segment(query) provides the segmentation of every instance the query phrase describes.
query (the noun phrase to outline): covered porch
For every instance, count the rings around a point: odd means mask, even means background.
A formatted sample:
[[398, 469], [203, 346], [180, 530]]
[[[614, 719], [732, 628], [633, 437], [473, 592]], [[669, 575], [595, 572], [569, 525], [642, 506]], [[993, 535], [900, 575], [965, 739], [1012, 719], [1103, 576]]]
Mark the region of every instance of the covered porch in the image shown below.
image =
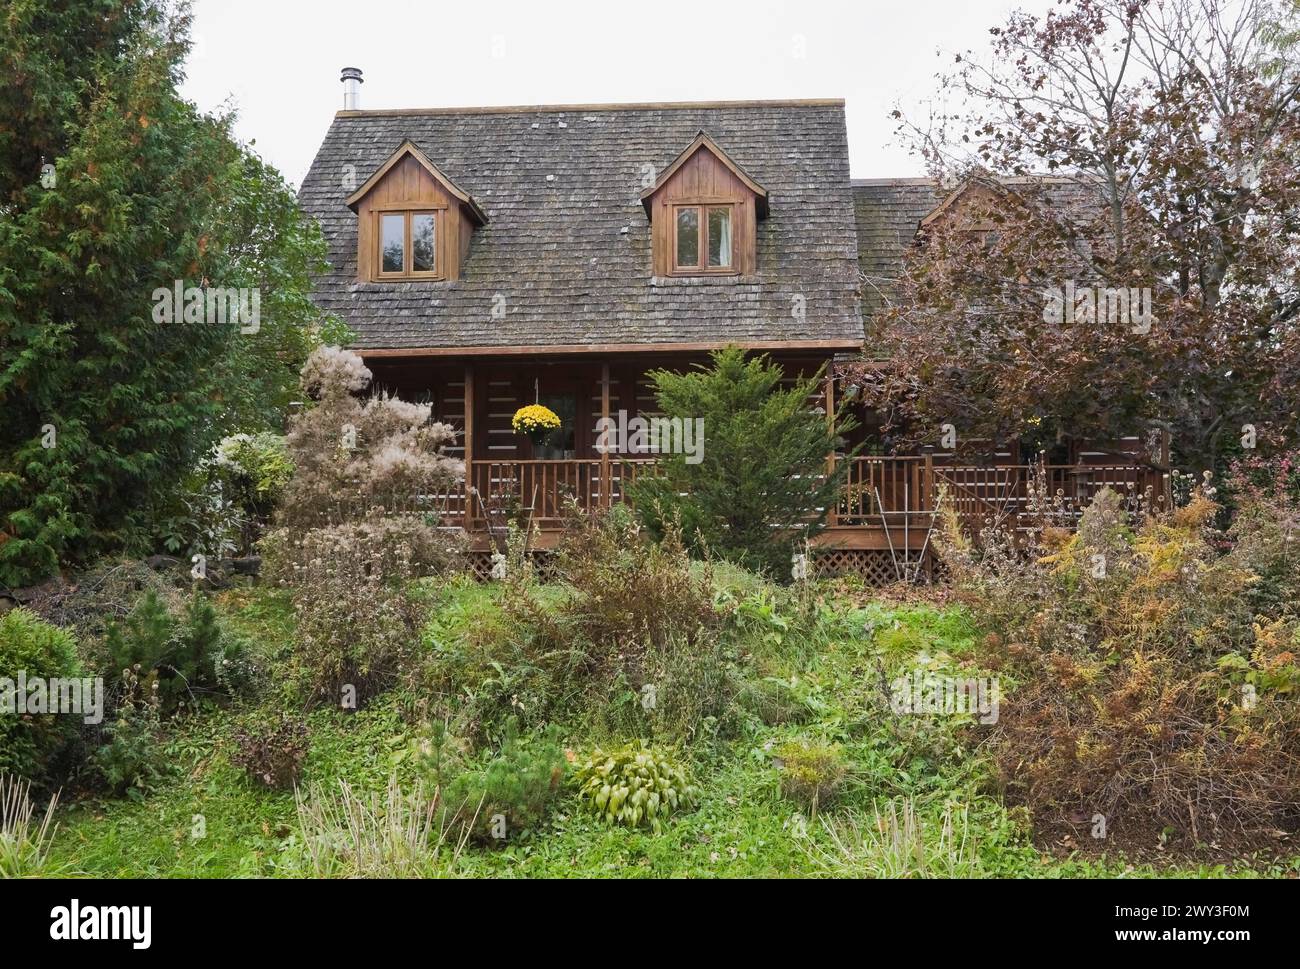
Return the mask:
[[[709, 360], [705, 349], [668, 354], [539, 358], [535, 354], [466, 359], [367, 356], [377, 387], [432, 406], [435, 418], [461, 430], [459, 446], [450, 450], [466, 462], [465, 487], [433, 499], [445, 525], [465, 528], [473, 537], [475, 551], [484, 557], [499, 545], [505, 520], [531, 521], [538, 530], [537, 548], [552, 548], [558, 543], [568, 500], [589, 513], [624, 501], [628, 484], [654, 471], [656, 459], [651, 453], [600, 453], [597, 431], [601, 418], [654, 415], [651, 371], [661, 368], [682, 371]], [[942, 494], [965, 528], [975, 530], [992, 520], [1015, 522], [1029, 507], [1036, 476], [1066, 510], [1080, 507], [1105, 486], [1126, 494], [1160, 496], [1167, 484], [1159, 469], [1119, 452], [1079, 453], [1074, 461], [1035, 465], [1008, 451], [977, 465], [934, 451], [916, 455], [827, 455], [827, 472], [848, 461], [849, 466], [837, 503], [827, 510], [826, 528], [814, 539], [820, 560], [832, 571], [855, 571], [884, 582], [900, 576], [901, 570], [929, 568], [929, 536]], [[517, 408], [533, 403], [543, 403], [561, 417], [562, 428], [537, 444], [514, 432], [510, 422]], [[770, 351], [785, 370], [788, 378], [814, 373], [829, 361], [826, 351]], [[838, 387], [828, 376], [809, 406], [833, 412]], [[847, 444], [878, 444], [870, 414]]]
[[[827, 526], [812, 542], [827, 570], [860, 572], [883, 582], [902, 577], [900, 569], [930, 570], [930, 533], [942, 495], [965, 528], [976, 531], [992, 520], [1015, 524], [1028, 510], [1037, 475], [1062, 508], [1061, 523], [1071, 524], [1076, 512], [1104, 487], [1129, 495], [1162, 495], [1165, 484], [1161, 471], [1133, 463], [1052, 465], [964, 465], [944, 463], [933, 456], [831, 457], [830, 465], [847, 461], [850, 466], [836, 506], [827, 510]], [[445, 525], [464, 527], [474, 538], [474, 551], [485, 554], [495, 550], [502, 522], [509, 516], [531, 522], [538, 528], [537, 548], [548, 549], [558, 545], [568, 500], [590, 513], [623, 501], [626, 486], [640, 476], [654, 473], [655, 459], [608, 456], [596, 459], [471, 460], [464, 489], [437, 498]]]

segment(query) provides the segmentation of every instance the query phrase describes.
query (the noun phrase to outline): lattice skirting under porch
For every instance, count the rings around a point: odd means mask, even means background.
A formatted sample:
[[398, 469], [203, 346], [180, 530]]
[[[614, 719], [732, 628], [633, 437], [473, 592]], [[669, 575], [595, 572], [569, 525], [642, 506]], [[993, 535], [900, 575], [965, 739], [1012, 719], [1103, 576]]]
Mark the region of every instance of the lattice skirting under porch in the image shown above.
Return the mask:
[[[490, 579], [492, 564], [492, 551], [472, 551], [468, 553], [470, 568], [476, 579], [483, 581]], [[550, 550], [534, 550], [532, 554], [534, 566], [544, 578], [554, 559], [554, 552]]]
[[860, 575], [869, 585], [882, 586], [890, 585], [900, 581], [900, 572], [904, 572], [909, 580], [916, 574], [918, 561], [921, 565], [919, 579], [922, 583], [931, 577], [933, 569], [932, 554], [927, 550], [923, 561], [919, 550], [912, 551], [906, 559], [901, 549], [897, 554], [897, 558], [886, 549], [844, 549], [828, 548], [815, 552], [813, 561], [819, 576]]
[[[888, 550], [862, 549], [832, 549], [817, 550], [814, 554], [814, 564], [819, 576], [860, 575], [869, 585], [882, 586], [891, 585], [899, 580], [893, 558]], [[470, 553], [470, 564], [474, 575], [481, 580], [489, 580], [491, 569], [491, 551], [475, 551]], [[927, 550], [926, 559], [921, 565], [919, 581], [932, 580], [935, 573], [932, 554]], [[537, 567], [544, 573], [554, 553], [540, 549], [534, 553]], [[920, 553], [914, 550], [906, 566], [909, 576], [915, 575]], [[898, 555], [898, 568], [905, 567], [901, 550]]]

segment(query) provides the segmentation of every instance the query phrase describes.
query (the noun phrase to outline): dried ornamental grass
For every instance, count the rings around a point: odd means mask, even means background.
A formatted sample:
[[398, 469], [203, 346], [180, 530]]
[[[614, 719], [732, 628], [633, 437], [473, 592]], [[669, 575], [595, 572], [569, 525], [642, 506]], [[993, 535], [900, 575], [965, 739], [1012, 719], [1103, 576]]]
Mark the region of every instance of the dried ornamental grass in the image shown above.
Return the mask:
[[342, 779], [334, 793], [318, 786], [294, 791], [305, 865], [315, 878], [410, 878], [443, 876], [453, 870], [469, 834], [464, 833], [459, 841], [450, 840], [448, 828], [439, 826], [438, 792], [428, 795], [420, 783], [405, 792], [393, 776], [384, 793], [360, 794]]
[[50, 844], [58, 827], [53, 820], [58, 800], [57, 793], [52, 796], [39, 823], [34, 826], [35, 807], [30, 798], [30, 783], [20, 778], [0, 773], [0, 878], [28, 877], [41, 874], [47, 862]]

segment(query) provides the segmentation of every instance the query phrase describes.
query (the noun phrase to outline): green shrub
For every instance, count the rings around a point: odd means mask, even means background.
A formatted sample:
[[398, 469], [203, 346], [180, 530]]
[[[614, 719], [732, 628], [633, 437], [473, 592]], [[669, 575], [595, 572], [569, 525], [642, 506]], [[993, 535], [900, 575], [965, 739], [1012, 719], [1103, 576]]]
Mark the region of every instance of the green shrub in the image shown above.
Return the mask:
[[155, 511], [155, 530], [162, 546], [174, 554], [203, 554], [213, 560], [232, 553], [250, 554], [256, 541], [266, 529], [293, 471], [283, 436], [267, 432], [252, 434], [239, 433], [222, 439], [199, 463], [166, 504]]
[[[26, 609], [16, 608], [0, 617], [0, 679], [12, 680], [16, 691], [19, 672], [25, 672], [28, 678], [40, 677], [45, 679], [78, 677], [82, 675], [73, 638], [69, 633], [42, 620]], [[13, 693], [0, 693], [0, 771], [43, 783], [53, 774], [55, 761], [77, 735], [81, 718], [68, 714], [38, 714], [18, 716], [7, 707]]]
[[[719, 626], [721, 619], [713, 603], [713, 585], [710, 571], [693, 568], [677, 528], [669, 523], [659, 541], [652, 540], [622, 506], [603, 516], [589, 516], [570, 506], [566, 532], [557, 553], [556, 575], [573, 592], [554, 609], [565, 632], [573, 631], [592, 644], [624, 650], [662, 647], [672, 639], [693, 638]], [[527, 600], [506, 598], [507, 610]], [[520, 610], [517, 618], [531, 619], [532, 613]]]
[[818, 810], [832, 801], [845, 777], [846, 769], [841, 749], [837, 746], [803, 741], [789, 741], [776, 748], [773, 755], [781, 773], [781, 790], [786, 797], [798, 803], [815, 816]]
[[552, 726], [545, 733], [521, 739], [512, 727], [507, 733], [500, 750], [482, 768], [461, 772], [442, 791], [444, 826], [462, 825], [476, 841], [501, 843], [521, 832], [535, 829], [548, 815], [560, 790], [567, 764], [558, 729]]
[[601, 693], [599, 703], [591, 696], [582, 711], [597, 734], [640, 735], [671, 745], [690, 744], [699, 749], [737, 735], [741, 725], [739, 697], [744, 679], [743, 657], [732, 637], [720, 632], [696, 639], [673, 639], [640, 655], [635, 666], [620, 668]]
[[[730, 703], [730, 653], [718, 639], [726, 617], [715, 608], [707, 568], [697, 568], [673, 534], [656, 544], [628, 518], [574, 516], [554, 565], [555, 584], [539, 585], [526, 573], [511, 574], [502, 585], [475, 589], [457, 585], [445, 591], [424, 632], [425, 656], [410, 678], [415, 690], [438, 697], [456, 720], [458, 734], [476, 739], [500, 737], [507, 720], [517, 717], [526, 729], [537, 729], [549, 722], [580, 719], [618, 729], [653, 728], [673, 740], [693, 736], [709, 717], [721, 718]], [[644, 702], [657, 693], [657, 703]]]
[[739, 705], [766, 725], [775, 726], [804, 723], [811, 719], [813, 712], [789, 680], [778, 677], [764, 676], [747, 680], [738, 692], [737, 700]]
[[598, 749], [577, 764], [573, 775], [582, 804], [608, 822], [634, 828], [645, 826], [658, 833], [666, 820], [679, 811], [694, 807], [698, 800], [697, 790], [688, 781], [684, 770], [675, 764], [668, 753], [637, 742], [607, 753]]
[[221, 470], [222, 481], [229, 495], [245, 509], [249, 516], [265, 523], [275, 508], [293, 474], [293, 464], [289, 457], [284, 437], [263, 431], [253, 435], [239, 434], [224, 438], [215, 449], [215, 463]]
[[[278, 421], [292, 399], [289, 368], [303, 356], [321, 312], [310, 302], [311, 274], [323, 264], [325, 246], [315, 221], [303, 217], [291, 187], [220, 119], [198, 111], [177, 92], [189, 23], [166, 4], [150, 0], [122, 5], [102, 20], [94, 5], [74, 4], [36, 15], [7, 4], [0, 54], [16, 96], [5, 101], [0, 193], [5, 200], [0, 249], [4, 296], [0, 303], [0, 495], [0, 583], [18, 588], [54, 574], [60, 562], [80, 561], [127, 544], [151, 524], [150, 508], [176, 484], [221, 426], [267, 426]], [[256, 335], [178, 307], [164, 326], [148, 300], [154, 286], [171, 287], [174, 279], [188, 286], [236, 287], [266, 297]], [[42, 154], [58, 165], [59, 192], [42, 192], [15, 179], [18, 158]], [[102, 227], [112, 238], [93, 239]]]

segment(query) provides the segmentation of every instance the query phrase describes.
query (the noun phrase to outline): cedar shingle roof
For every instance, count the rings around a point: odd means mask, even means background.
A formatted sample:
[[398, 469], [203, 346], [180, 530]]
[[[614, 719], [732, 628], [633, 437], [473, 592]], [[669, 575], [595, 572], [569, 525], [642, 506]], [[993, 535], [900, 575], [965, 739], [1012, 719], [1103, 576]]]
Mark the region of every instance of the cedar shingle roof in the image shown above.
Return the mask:
[[[932, 178], [853, 179], [852, 188], [859, 257], [863, 278], [862, 301], [864, 317], [881, 310], [895, 297], [895, 284], [902, 269], [905, 252], [913, 244], [920, 222], [962, 186], [941, 184]], [[1026, 176], [1001, 179], [1001, 185], [1053, 208], [1058, 216], [1079, 225], [1095, 220], [1104, 211], [1095, 192], [1090, 190], [1085, 176]]]
[[[300, 189], [300, 204], [323, 226], [331, 268], [313, 287], [317, 305], [343, 318], [357, 334], [356, 346], [363, 349], [787, 341], [862, 342], [862, 320], [858, 292], [858, 249], [842, 101], [823, 101], [369, 112], [338, 113]], [[650, 225], [640, 201], [646, 173], [666, 168], [703, 131], [770, 194], [770, 216], [757, 225], [758, 273], [753, 277], [651, 278]], [[408, 139], [483, 208], [490, 222], [477, 230], [458, 282], [356, 282], [356, 218], [344, 200]], [[494, 295], [505, 296], [505, 318], [493, 319]], [[802, 320], [791, 313], [798, 295], [806, 301]]]
[[894, 296], [894, 283], [900, 274], [905, 251], [912, 244], [921, 220], [949, 194], [930, 178], [853, 179], [852, 186], [860, 266], [864, 277], [862, 293], [864, 315], [880, 311]]

